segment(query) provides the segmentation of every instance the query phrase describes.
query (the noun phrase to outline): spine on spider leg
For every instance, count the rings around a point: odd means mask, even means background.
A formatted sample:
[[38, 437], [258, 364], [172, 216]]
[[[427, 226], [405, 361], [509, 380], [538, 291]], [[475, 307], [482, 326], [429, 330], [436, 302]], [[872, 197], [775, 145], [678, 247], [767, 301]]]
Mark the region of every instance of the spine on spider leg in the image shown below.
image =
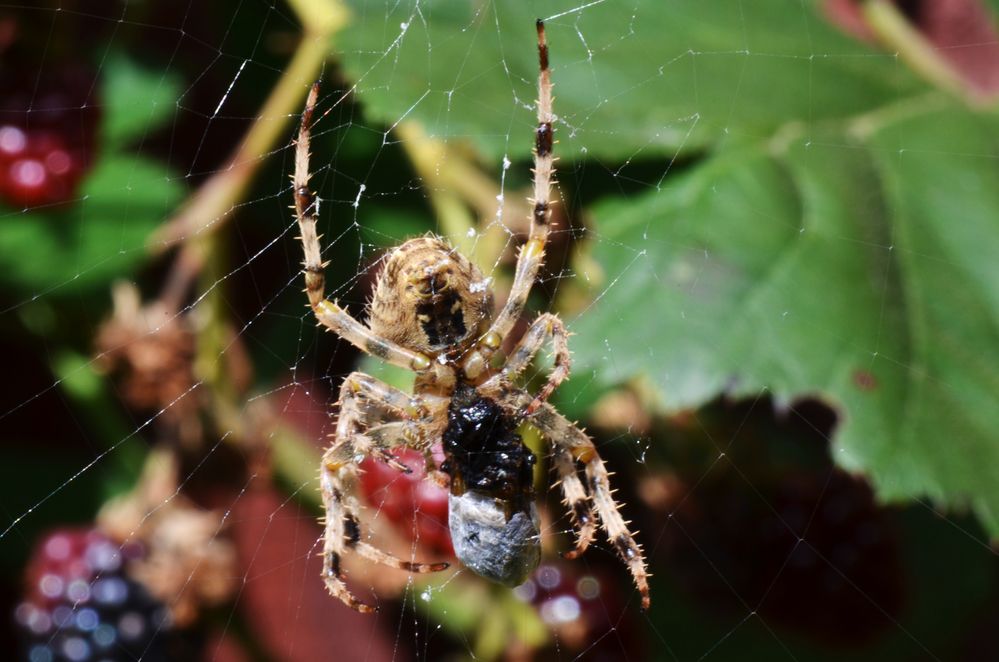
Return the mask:
[[296, 145], [295, 160], [295, 172], [293, 178], [295, 208], [304, 254], [304, 269], [307, 294], [311, 305], [315, 309], [324, 299], [324, 265], [321, 260], [320, 245], [316, 227], [316, 199], [309, 187], [310, 171], [309, 167], [311, 122], [318, 96], [319, 86], [318, 82], [311, 87], [302, 117]]

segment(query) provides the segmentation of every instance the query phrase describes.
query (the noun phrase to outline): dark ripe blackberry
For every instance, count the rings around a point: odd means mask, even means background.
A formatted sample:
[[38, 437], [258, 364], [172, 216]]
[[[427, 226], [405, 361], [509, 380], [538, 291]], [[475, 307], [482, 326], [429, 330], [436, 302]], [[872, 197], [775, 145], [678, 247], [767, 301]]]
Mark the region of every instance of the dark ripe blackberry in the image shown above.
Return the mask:
[[126, 661], [141, 659], [152, 662], [167, 660], [172, 631], [168, 608], [150, 596], [144, 587], [125, 574], [124, 563], [131, 550], [120, 547], [96, 530], [59, 530], [44, 539], [39, 545], [27, 571], [27, 595], [15, 610], [15, 620], [22, 642], [21, 659], [31, 662], [84, 662], [92, 660]]

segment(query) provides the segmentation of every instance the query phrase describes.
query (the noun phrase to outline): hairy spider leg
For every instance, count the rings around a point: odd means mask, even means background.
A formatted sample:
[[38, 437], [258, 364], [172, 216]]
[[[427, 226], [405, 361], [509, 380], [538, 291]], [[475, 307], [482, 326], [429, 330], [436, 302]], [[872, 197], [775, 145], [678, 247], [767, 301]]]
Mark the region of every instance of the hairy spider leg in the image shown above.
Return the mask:
[[373, 333], [368, 327], [358, 321], [336, 303], [325, 298], [325, 264], [322, 260], [319, 239], [316, 228], [317, 218], [316, 198], [308, 186], [311, 175], [309, 167], [311, 127], [311, 121], [318, 96], [318, 82], [310, 90], [296, 142], [295, 171], [293, 178], [295, 209], [304, 252], [304, 270], [307, 296], [317, 320], [327, 328], [362, 350], [395, 365], [418, 372], [428, 369], [431, 365], [429, 358]]
[[591, 502], [579, 477], [573, 457], [566, 447], [553, 443], [553, 453], [554, 467], [559, 479], [564, 497], [564, 502], [569, 512], [577, 533], [577, 541], [574, 549], [564, 553], [563, 557], [567, 559], [574, 559], [581, 555], [588, 547], [595, 536], [597, 524], [592, 512]]
[[523, 310], [544, 259], [544, 250], [550, 228], [550, 194], [554, 171], [553, 144], [552, 85], [550, 76], [548, 50], [543, 22], [539, 19], [536, 24], [538, 38], [539, 68], [537, 112], [538, 124], [535, 133], [534, 164], [534, 191], [530, 230], [528, 240], [521, 248], [512, 285], [506, 302], [483, 339], [485, 343], [498, 345], [497, 339], [505, 338], [510, 332]]
[[545, 343], [550, 338], [553, 346], [554, 366], [544, 385], [536, 395], [534, 401], [527, 407], [526, 414], [530, 415], [539, 407], [570, 374], [571, 364], [571, 353], [568, 347], [568, 333], [562, 321], [557, 315], [550, 313], [543, 313], [535, 320], [521, 338], [509, 356], [499, 373], [488, 380], [486, 388], [491, 388], [503, 380], [512, 381], [526, 369]]
[[[618, 510], [618, 505], [614, 499], [607, 470], [592, 441], [584, 431], [569, 421], [548, 403], [543, 403], [539, 409], [526, 419], [556, 448], [566, 449], [573, 458], [584, 466], [590, 498], [608, 536], [608, 540], [621, 560], [626, 564], [640, 594], [642, 609], [648, 609], [650, 602], [647, 571], [642, 550]], [[523, 411], [532, 401], [531, 395], [518, 389], [506, 393], [502, 398], [507, 407], [515, 411]]]
[[551, 405], [544, 403], [540, 409], [529, 419], [552, 443], [565, 448], [584, 466], [590, 498], [607, 534], [609, 541], [621, 560], [627, 565], [641, 596], [642, 609], [647, 611], [650, 601], [647, 571], [642, 551], [619, 512], [609, 481], [609, 474], [591, 439], [583, 431], [560, 414]]
[[372, 612], [375, 608], [355, 598], [346, 587], [340, 561], [348, 549], [371, 561], [414, 573], [436, 572], [450, 567], [448, 563], [422, 563], [405, 561], [380, 550], [362, 540], [358, 515], [361, 506], [355, 496], [358, 456], [386, 457], [390, 449], [405, 445], [422, 451], [428, 435], [422, 433], [419, 421], [400, 421], [378, 425], [363, 431], [377, 417], [405, 415], [412, 397], [361, 372], [348, 375], [341, 386], [339, 404], [340, 409], [334, 442], [324, 454], [320, 471], [321, 496], [326, 515], [323, 542], [323, 579], [328, 590], [332, 595], [357, 611]]

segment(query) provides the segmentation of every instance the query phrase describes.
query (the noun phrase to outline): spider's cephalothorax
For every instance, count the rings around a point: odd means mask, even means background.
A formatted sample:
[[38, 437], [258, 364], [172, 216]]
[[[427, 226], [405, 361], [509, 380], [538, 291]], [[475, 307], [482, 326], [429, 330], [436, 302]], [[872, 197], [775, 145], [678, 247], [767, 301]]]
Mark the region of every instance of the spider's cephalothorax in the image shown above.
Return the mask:
[[[576, 547], [564, 555], [573, 559], [587, 549], [601, 524], [612, 546], [632, 574], [644, 608], [649, 606], [649, 592], [644, 557], [614, 502], [607, 470], [591, 439], [546, 401], [569, 373], [568, 333], [556, 314], [542, 313], [525, 331], [500, 367], [495, 366], [496, 353], [518, 321], [542, 263], [551, 220], [550, 194], [553, 172], [553, 126], [551, 86], [544, 26], [537, 22], [540, 67], [534, 159], [534, 193], [529, 236], [519, 255], [509, 296], [494, 318], [492, 291], [478, 269], [441, 239], [432, 236], [410, 240], [390, 253], [375, 288], [367, 326], [324, 295], [324, 268], [316, 225], [316, 203], [309, 187], [309, 145], [312, 114], [318, 98], [318, 85], [309, 94], [296, 145], [294, 184], [295, 206], [303, 246], [306, 293], [317, 321], [365, 352], [417, 373], [412, 395], [359, 372], [348, 375], [341, 385], [334, 442], [323, 455], [319, 482], [326, 514], [323, 541], [323, 578], [330, 593], [358, 611], [373, 610], [347, 590], [341, 559], [350, 551], [378, 563], [412, 572], [434, 572], [448, 567], [447, 563], [420, 563], [396, 558], [369, 543], [362, 531], [355, 489], [359, 459], [371, 455], [404, 472], [409, 468], [395, 460], [390, 451], [401, 446], [421, 450], [432, 463], [432, 446], [441, 441], [447, 459], [434, 476], [451, 484], [449, 523], [457, 558], [478, 574], [509, 586], [521, 583], [540, 562], [540, 534], [532, 481], [535, 458], [516, 432], [521, 422], [534, 426], [546, 440], [577, 535]], [[545, 383], [533, 396], [516, 383], [546, 342], [552, 342], [555, 363]]]
[[440, 468], [450, 477], [449, 528], [456, 557], [480, 575], [508, 586], [516, 586], [524, 582], [540, 561], [540, 542], [539, 519], [533, 491], [533, 469], [535, 457], [516, 432], [519, 423], [493, 400], [483, 396], [473, 387], [461, 383], [453, 392], [448, 412], [448, 424], [443, 434], [443, 448], [447, 458]]
[[409, 240], [391, 252], [377, 281], [370, 308], [369, 326], [374, 334], [410, 349], [432, 356], [445, 352], [452, 359], [461, 354], [487, 330], [493, 306], [493, 296], [487, 280], [473, 264], [441, 239], [429, 236]]

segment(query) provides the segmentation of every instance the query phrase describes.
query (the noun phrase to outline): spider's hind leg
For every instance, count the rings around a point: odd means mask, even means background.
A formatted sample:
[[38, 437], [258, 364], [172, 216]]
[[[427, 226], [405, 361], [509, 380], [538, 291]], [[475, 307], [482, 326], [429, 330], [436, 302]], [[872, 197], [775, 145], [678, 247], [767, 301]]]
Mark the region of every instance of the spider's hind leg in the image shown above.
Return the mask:
[[342, 484], [342, 476], [338, 476], [336, 471], [330, 469], [330, 464], [324, 455], [321, 483], [322, 498], [325, 511], [325, 527], [323, 539], [323, 564], [322, 577], [329, 593], [351, 608], [364, 613], [370, 613], [378, 609], [363, 602], [354, 597], [347, 587], [341, 565], [344, 552], [359, 539], [359, 531], [356, 518], [348, 509], [344, 502], [343, 492], [339, 489]]
[[565, 447], [553, 443], [554, 465], [560, 480], [567, 507], [577, 532], [577, 541], [574, 549], [564, 553], [563, 557], [569, 559], [577, 558], [588, 548], [596, 533], [597, 521], [592, 512], [592, 505], [580, 479], [571, 453]]
[[330, 593], [355, 610], [369, 612], [376, 609], [355, 598], [346, 587], [341, 566], [343, 555], [349, 551], [355, 552], [369, 560], [402, 570], [419, 573], [443, 570], [448, 567], [448, 563], [421, 563], [403, 560], [380, 550], [363, 540], [358, 515], [361, 506], [354, 495], [358, 456], [388, 457], [388, 451], [399, 446], [420, 447], [419, 423], [410, 420], [389, 422], [366, 427], [380, 418], [405, 416], [408, 409], [412, 408], [410, 396], [362, 373], [353, 373], [344, 380], [340, 395], [340, 413], [333, 445], [324, 453], [320, 469], [320, 489], [325, 512], [325, 525], [323, 541], [323, 579]]
[[[650, 602], [647, 571], [642, 550], [618, 510], [618, 505], [614, 499], [607, 470], [592, 441], [583, 431], [560, 414], [549, 404], [543, 403], [537, 412], [528, 417], [528, 421], [537, 428], [550, 442], [556, 450], [556, 461], [566, 453], [573, 459], [584, 464], [590, 498], [611, 544], [618, 556], [626, 565], [641, 596], [642, 609], [648, 609]], [[508, 405], [522, 411], [531, 401], [530, 394], [523, 392], [509, 396]], [[563, 477], [563, 487], [567, 483]]]

